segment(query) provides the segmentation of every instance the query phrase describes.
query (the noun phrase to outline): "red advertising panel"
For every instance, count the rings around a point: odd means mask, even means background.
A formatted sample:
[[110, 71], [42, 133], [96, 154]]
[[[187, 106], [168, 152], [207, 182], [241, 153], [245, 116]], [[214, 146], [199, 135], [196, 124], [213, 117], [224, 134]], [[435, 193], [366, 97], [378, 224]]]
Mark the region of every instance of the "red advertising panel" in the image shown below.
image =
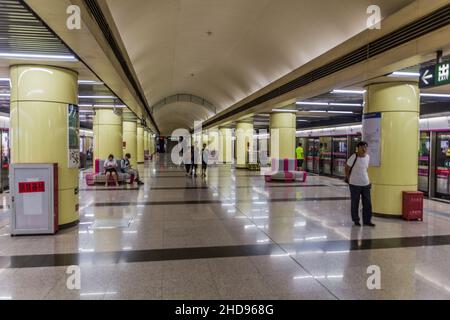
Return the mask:
[[41, 181], [37, 181], [35, 182], [20, 182], [18, 183], [19, 187], [19, 193], [34, 193], [45, 192], [45, 182]]

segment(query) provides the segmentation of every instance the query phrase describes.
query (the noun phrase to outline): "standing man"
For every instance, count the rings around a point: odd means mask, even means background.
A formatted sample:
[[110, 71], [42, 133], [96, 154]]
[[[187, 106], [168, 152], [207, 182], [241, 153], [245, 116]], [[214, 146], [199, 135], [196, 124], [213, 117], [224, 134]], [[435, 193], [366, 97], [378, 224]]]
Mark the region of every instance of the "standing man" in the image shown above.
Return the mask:
[[298, 146], [295, 151], [296, 152], [297, 164], [297, 169], [298, 171], [302, 171], [303, 169], [304, 153], [304, 150], [302, 146], [302, 143], [299, 143]]
[[370, 157], [367, 153], [368, 144], [361, 140], [357, 145], [357, 152], [350, 157], [347, 162], [345, 167], [346, 179], [349, 185], [351, 196], [351, 213], [352, 219], [355, 225], [360, 227], [359, 208], [360, 199], [362, 196], [363, 214], [363, 225], [366, 226], [376, 227], [371, 221], [372, 216], [371, 193], [370, 195], [371, 186], [368, 174], [368, 170]]
[[208, 165], [209, 157], [209, 151], [206, 147], [208, 146], [205, 144], [203, 144], [202, 155], [202, 164], [201, 177], [206, 177], [207, 165]]
[[180, 162], [178, 163], [180, 163], [180, 167], [183, 167], [184, 165], [183, 150], [184, 152], [184, 141], [183, 143], [184, 139], [183, 136], [180, 136], [179, 139], [179, 145], [181, 145], [181, 149], [179, 153]]

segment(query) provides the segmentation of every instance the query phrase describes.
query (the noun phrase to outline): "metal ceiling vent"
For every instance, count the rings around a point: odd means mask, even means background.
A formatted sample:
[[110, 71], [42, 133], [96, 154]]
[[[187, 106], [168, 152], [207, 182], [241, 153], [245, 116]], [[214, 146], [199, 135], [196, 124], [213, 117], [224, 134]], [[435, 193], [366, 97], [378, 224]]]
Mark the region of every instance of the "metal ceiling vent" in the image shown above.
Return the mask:
[[256, 106], [294, 90], [305, 86], [315, 81], [347, 68], [361, 62], [401, 45], [446, 26], [450, 23], [450, 4], [449, 4], [420, 19], [402, 27], [347, 54], [329, 63], [295, 79], [243, 105], [212, 120], [206, 122], [203, 126], [209, 126], [228, 117]]
[[65, 55], [69, 56], [73, 54], [64, 44], [42, 21], [33, 14], [23, 1], [15, 0], [0, 0], [0, 51], [3, 53], [26, 54], [59, 55]]

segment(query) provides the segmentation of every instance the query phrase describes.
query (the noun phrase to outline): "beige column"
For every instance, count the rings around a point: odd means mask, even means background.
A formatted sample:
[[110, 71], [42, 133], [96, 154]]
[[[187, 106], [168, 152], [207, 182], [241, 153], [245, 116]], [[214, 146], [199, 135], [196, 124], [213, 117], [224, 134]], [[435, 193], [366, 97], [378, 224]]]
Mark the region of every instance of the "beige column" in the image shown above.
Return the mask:
[[131, 112], [124, 112], [123, 117], [123, 154], [129, 153], [131, 156], [130, 162], [133, 167], [137, 169], [137, 123], [136, 116]]
[[249, 161], [250, 153], [253, 149], [253, 124], [249, 122], [238, 122], [236, 128], [236, 155], [237, 159], [236, 168], [246, 168]]
[[[402, 191], [417, 191], [418, 181], [419, 118], [420, 99], [418, 85], [413, 82], [391, 82], [370, 85], [366, 87], [364, 117], [374, 113], [380, 113], [381, 117], [379, 149], [380, 157], [380, 165], [369, 167], [369, 175], [372, 185], [372, 202], [374, 214], [390, 216], [402, 216]], [[376, 154], [370, 154], [370, 148], [374, 146], [369, 145], [369, 153], [371, 160], [375, 160]], [[364, 139], [376, 139], [376, 137], [364, 137]], [[370, 140], [366, 142], [373, 144]]]
[[[78, 76], [76, 72], [68, 69], [41, 65], [15, 65], [10, 68], [11, 87], [10, 104], [11, 164], [32, 163], [58, 163], [58, 223], [60, 228], [72, 226], [79, 221], [78, 204], [78, 194], [79, 164], [74, 161], [69, 161], [69, 151], [79, 152], [79, 117], [78, 110], [75, 106], [78, 102], [78, 87], [77, 82]], [[69, 127], [69, 119], [75, 122], [73, 127]]]
[[294, 159], [295, 157], [296, 114], [288, 112], [272, 112], [270, 115], [270, 141], [271, 145], [270, 150], [271, 154], [271, 158], [285, 158]]

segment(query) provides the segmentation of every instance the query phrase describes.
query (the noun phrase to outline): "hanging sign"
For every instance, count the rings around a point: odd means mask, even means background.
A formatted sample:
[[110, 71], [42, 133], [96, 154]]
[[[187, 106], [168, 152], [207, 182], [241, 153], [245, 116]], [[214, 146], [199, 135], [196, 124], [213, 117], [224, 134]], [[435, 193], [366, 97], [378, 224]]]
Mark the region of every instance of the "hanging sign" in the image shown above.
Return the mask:
[[420, 69], [419, 88], [426, 88], [445, 85], [450, 83], [450, 62], [445, 62], [425, 67]]

